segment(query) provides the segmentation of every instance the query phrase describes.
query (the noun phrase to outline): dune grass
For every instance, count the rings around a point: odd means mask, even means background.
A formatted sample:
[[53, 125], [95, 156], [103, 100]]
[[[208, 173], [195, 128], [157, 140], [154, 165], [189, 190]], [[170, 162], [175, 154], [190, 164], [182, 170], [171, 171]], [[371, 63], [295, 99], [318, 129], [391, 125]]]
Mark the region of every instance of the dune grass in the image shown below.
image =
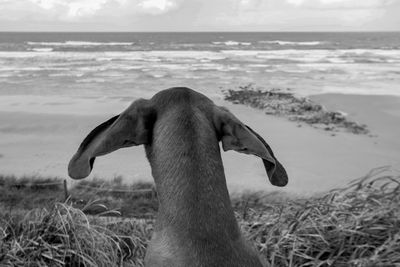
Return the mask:
[[35, 176], [17, 177], [9, 175], [0, 175], [0, 207], [3, 211], [5, 209], [9, 211], [28, 210], [44, 207], [49, 208], [56, 202], [62, 202], [65, 198], [63, 192], [63, 183], [62, 179], [55, 177], [45, 177]]
[[[158, 205], [156, 193], [153, 183], [145, 182], [139, 182], [132, 184], [124, 184], [122, 177], [115, 177], [112, 179], [106, 179], [96, 178], [87, 180], [83, 180], [73, 186], [68, 186], [68, 193], [70, 197], [69, 203], [72, 203], [74, 207], [79, 208], [85, 207], [85, 214], [95, 214], [110, 215], [107, 210], [118, 211], [122, 217], [128, 217], [147, 218], [152, 217], [157, 210]], [[30, 210], [36, 208], [51, 208], [56, 202], [65, 202], [65, 195], [63, 185], [63, 179], [55, 177], [23, 177], [19, 178], [12, 176], [0, 176], [0, 208], [7, 210], [10, 212], [21, 210]], [[88, 205], [94, 201], [97, 205]]]
[[[317, 197], [294, 199], [274, 193], [248, 193], [232, 196], [232, 204], [244, 235], [256, 245], [262, 256], [276, 266], [400, 266], [400, 174], [385, 168], [380, 168], [372, 171], [364, 177], [355, 180], [344, 188], [336, 189]], [[11, 213], [6, 209], [0, 211], [0, 266], [95, 266], [142, 266], [147, 243], [152, 233], [153, 218], [143, 219], [90, 216], [87, 211], [103, 204], [98, 200], [90, 201], [78, 207], [70, 200], [65, 203], [56, 202], [48, 207], [34, 209], [27, 213], [16, 210]], [[152, 203], [149, 207], [140, 211], [153, 215], [156, 211], [153, 195], [147, 204]], [[108, 210], [101, 215], [117, 215], [118, 211]], [[125, 198], [134, 204], [133, 198]], [[101, 193], [93, 196], [100, 198]], [[119, 201], [126, 201], [122, 196]], [[142, 199], [137, 202], [142, 203]]]
[[270, 206], [266, 205], [264, 210], [268, 209], [272, 211], [252, 210], [240, 223], [248, 238], [254, 241], [264, 256], [269, 259], [273, 266], [400, 266], [400, 174], [387, 174], [387, 168], [380, 168], [373, 171], [364, 177], [355, 180], [346, 187], [334, 190], [320, 197], [305, 199], [290, 200], [286, 203]]
[[0, 260], [3, 265], [15, 266], [114, 266], [122, 261], [121, 254], [121, 238], [101, 225], [90, 223], [88, 218], [81, 210], [73, 208], [68, 205], [57, 202], [51, 210], [43, 209], [34, 210], [26, 214], [8, 218], [3, 223], [3, 231], [2, 241], [4, 242], [1, 248], [2, 256]]

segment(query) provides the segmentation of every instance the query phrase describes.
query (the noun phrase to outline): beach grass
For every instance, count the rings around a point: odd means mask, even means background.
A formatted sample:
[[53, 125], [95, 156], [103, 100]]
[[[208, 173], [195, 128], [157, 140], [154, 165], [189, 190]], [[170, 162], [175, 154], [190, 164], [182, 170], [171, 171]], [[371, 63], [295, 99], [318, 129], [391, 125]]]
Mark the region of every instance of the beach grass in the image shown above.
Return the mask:
[[[270, 260], [273, 266], [394, 266], [400, 265], [400, 174], [387, 174], [384, 167], [373, 171], [364, 177], [354, 180], [346, 187], [337, 189], [318, 197], [290, 200], [284, 203], [267, 206], [260, 210], [251, 210], [240, 222], [244, 233], [254, 242], [265, 257]], [[270, 212], [264, 212], [269, 208]]]
[[[83, 180], [76, 184], [67, 188], [68, 202], [76, 208], [85, 209], [85, 214], [99, 214], [111, 216], [108, 211], [117, 212], [120, 216], [141, 218], [148, 217], [152, 217], [157, 210], [158, 203], [155, 189], [153, 183], [147, 182], [137, 182], [133, 184], [124, 184], [122, 177], [115, 177], [112, 179], [106, 179], [96, 178], [89, 180]], [[8, 210], [10, 213], [17, 210], [31, 210], [35, 208], [50, 208], [57, 202], [65, 202], [66, 198], [63, 179], [56, 177], [40, 177], [38, 176], [18, 178], [14, 176], [0, 175], [0, 206], [4, 210]]]
[[[400, 266], [400, 176], [398, 172], [385, 168], [379, 168], [343, 187], [317, 196], [303, 198], [286, 196], [278, 193], [248, 192], [232, 195], [232, 204], [241, 229], [245, 236], [254, 243], [261, 254], [275, 266]], [[27, 212], [19, 208], [9, 209], [1, 209], [0, 234], [0, 266], [7, 266], [92, 266], [142, 266], [147, 243], [151, 235], [154, 218], [157, 208], [156, 194], [144, 195], [137, 199], [120, 195], [93, 193], [91, 201], [78, 205], [72, 201], [74, 192], [80, 193], [71, 188], [71, 196], [66, 202], [59, 202], [55, 197], [54, 202], [43, 207], [37, 207]], [[147, 216], [117, 217], [122, 210], [106, 208], [101, 200], [108, 199], [108, 203], [125, 202], [139, 206], [143, 204], [143, 198], [149, 199], [140, 211]], [[126, 186], [126, 189], [152, 188], [151, 184], [140, 184], [135, 187]], [[125, 186], [119, 180], [108, 183], [120, 189]], [[98, 213], [103, 216], [92, 215], [95, 207], [104, 207]], [[99, 187], [101, 179], [91, 183], [91, 187]], [[78, 190], [93, 190], [83, 187]]]

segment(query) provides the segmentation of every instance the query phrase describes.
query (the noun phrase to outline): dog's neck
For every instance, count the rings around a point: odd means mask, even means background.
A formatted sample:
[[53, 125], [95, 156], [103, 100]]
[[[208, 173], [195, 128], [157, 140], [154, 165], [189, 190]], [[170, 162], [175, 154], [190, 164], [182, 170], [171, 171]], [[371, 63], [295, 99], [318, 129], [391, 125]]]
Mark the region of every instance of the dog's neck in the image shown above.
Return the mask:
[[222, 240], [239, 238], [240, 234], [231, 204], [228, 191], [217, 137], [212, 127], [200, 130], [195, 128], [205, 121], [182, 121], [178, 124], [173, 122], [174, 128], [170, 127], [171, 124], [162, 124], [164, 128], [154, 130], [158, 131], [152, 145], [145, 148], [150, 162], [157, 189], [159, 201], [159, 208], [155, 232], [166, 228], [179, 231], [179, 235], [185, 238], [203, 239], [213, 237]]

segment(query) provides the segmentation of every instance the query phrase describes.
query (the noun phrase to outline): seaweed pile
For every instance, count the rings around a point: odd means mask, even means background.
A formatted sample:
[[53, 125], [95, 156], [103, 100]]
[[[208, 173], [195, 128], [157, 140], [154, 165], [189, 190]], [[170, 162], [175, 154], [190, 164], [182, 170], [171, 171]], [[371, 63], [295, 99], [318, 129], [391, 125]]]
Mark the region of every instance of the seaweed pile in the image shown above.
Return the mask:
[[313, 127], [328, 131], [337, 132], [341, 131], [350, 132], [356, 134], [368, 134], [369, 130], [365, 124], [360, 124], [356, 122], [352, 121], [347, 118], [345, 113], [338, 111], [330, 111], [321, 105], [312, 101], [305, 97], [299, 97], [289, 92], [284, 92], [278, 89], [267, 90], [255, 89], [252, 84], [244, 86], [240, 86], [238, 90], [233, 90], [231, 89], [224, 91], [225, 99], [235, 104], [241, 104], [250, 106], [265, 111], [265, 114], [285, 117], [292, 121], [303, 122]]

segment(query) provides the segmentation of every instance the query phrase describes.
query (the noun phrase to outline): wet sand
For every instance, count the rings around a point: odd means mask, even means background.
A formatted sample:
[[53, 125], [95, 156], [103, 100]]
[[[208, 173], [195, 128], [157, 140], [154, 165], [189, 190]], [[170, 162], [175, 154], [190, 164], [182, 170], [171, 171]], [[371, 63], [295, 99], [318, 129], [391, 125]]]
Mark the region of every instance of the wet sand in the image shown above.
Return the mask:
[[[246, 189], [271, 191], [278, 190], [284, 192], [304, 194], [324, 191], [344, 184], [353, 179], [363, 175], [373, 168], [389, 165], [400, 170], [400, 105], [400, 98], [389, 96], [370, 96], [325, 94], [310, 97], [330, 109], [345, 111], [351, 119], [368, 125], [373, 136], [359, 135], [348, 133], [334, 133], [316, 129], [307, 125], [289, 121], [283, 118], [265, 115], [262, 111], [239, 105], [234, 105], [221, 100], [216, 100], [217, 104], [225, 106], [240, 119], [262, 135], [271, 146], [278, 158], [287, 169], [290, 181], [286, 188], [278, 189], [269, 185], [261, 160], [255, 157], [230, 151], [222, 153], [228, 185], [231, 190], [242, 190]], [[127, 103], [123, 103], [104, 110], [95, 115], [96, 105], [92, 105], [94, 110], [86, 115], [78, 115], [76, 107], [68, 113], [68, 108], [50, 115], [38, 112], [16, 111], [12, 112], [0, 111], [0, 174], [51, 176], [67, 177], [67, 165], [70, 158], [89, 131], [103, 121], [124, 109]], [[90, 177], [110, 178], [121, 175], [128, 181], [152, 180], [149, 165], [145, 156], [143, 147], [131, 147], [96, 159], [95, 167]]]

